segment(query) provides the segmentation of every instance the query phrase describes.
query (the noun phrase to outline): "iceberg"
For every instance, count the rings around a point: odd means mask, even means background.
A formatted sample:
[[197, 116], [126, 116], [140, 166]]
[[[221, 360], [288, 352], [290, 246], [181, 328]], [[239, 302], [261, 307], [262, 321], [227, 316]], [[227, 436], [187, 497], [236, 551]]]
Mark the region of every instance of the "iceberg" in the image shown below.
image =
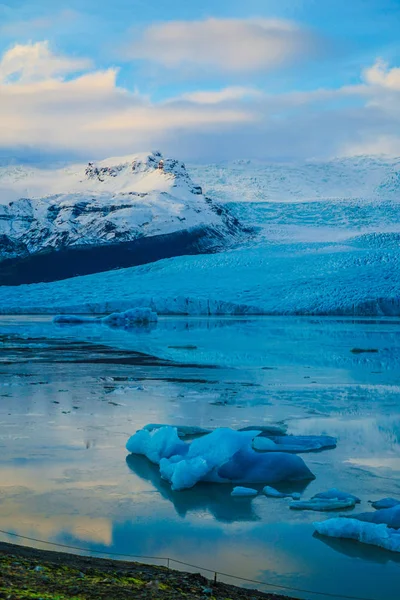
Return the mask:
[[286, 493], [280, 492], [272, 487], [268, 486], [265, 486], [262, 491], [264, 495], [274, 498], [291, 498], [294, 500], [298, 500], [301, 498], [301, 494], [296, 492], [294, 493]]
[[388, 497], [374, 502], [372, 502], [371, 506], [376, 509], [384, 509], [391, 508], [400, 504], [400, 500]]
[[252, 497], [256, 496], [258, 493], [257, 489], [237, 486], [239, 487], [235, 487], [231, 493], [231, 496], [240, 497]]
[[350, 518], [337, 517], [321, 522], [315, 522], [313, 525], [317, 533], [331, 537], [350, 539], [367, 544], [373, 545], [394, 552], [400, 552], [400, 532], [390, 528], [383, 524], [378, 524], [360, 521], [352, 517]]
[[261, 483], [265, 484], [283, 481], [301, 481], [315, 478], [302, 459], [295, 455], [280, 453], [261, 454], [254, 451], [251, 446], [252, 440], [260, 431], [239, 432], [228, 428], [219, 428], [190, 442], [181, 441], [176, 427], [166, 426], [151, 431], [144, 429], [139, 431], [128, 440], [126, 447], [128, 452], [145, 456], [152, 462], [159, 465], [161, 476], [170, 483], [173, 490], [188, 489], [200, 481], [223, 483]]
[[339, 510], [350, 508], [354, 508], [355, 504], [355, 500], [352, 498], [339, 499], [335, 498], [329, 499], [317, 498], [313, 499], [293, 502], [289, 505], [291, 509], [298, 510], [326, 511]]
[[359, 503], [362, 501], [358, 497], [353, 495], [346, 492], [343, 492], [335, 488], [332, 488], [327, 491], [316, 494], [312, 497], [312, 500], [317, 499], [325, 499], [330, 500], [334, 499], [343, 500], [350, 499], [354, 500], [354, 503]]

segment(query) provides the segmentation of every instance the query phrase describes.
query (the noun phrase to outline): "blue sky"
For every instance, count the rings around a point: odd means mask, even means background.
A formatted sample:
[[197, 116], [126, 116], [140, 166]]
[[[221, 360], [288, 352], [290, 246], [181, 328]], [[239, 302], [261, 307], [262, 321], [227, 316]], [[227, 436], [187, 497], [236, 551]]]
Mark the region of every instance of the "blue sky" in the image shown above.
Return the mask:
[[[156, 146], [190, 160], [220, 160], [250, 156], [272, 160], [325, 157], [366, 153], [400, 154], [400, 115], [398, 110], [400, 85], [400, 0], [203, 0], [199, 2], [180, 0], [149, 2], [145, 0], [115, 1], [71, 0], [65, 5], [47, 0], [7, 0], [0, 4], [0, 115], [0, 125], [6, 133], [0, 140], [0, 154], [36, 153], [92, 156], [131, 152]], [[97, 98], [93, 91], [93, 77], [99, 90]]]

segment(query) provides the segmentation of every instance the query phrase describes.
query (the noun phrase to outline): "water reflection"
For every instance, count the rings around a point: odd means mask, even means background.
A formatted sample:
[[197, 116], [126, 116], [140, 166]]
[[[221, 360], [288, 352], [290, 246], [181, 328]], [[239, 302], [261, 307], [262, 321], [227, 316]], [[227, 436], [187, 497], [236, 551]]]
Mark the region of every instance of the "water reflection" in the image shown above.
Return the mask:
[[[314, 537], [312, 523], [327, 516], [290, 511], [287, 501], [261, 497], [251, 500], [230, 497], [232, 486], [203, 484], [184, 492], [174, 492], [160, 477], [158, 469], [142, 457], [125, 456], [126, 438], [148, 422], [189, 425], [241, 427], [269, 421], [285, 421], [293, 434], [326, 434], [338, 437], [337, 449], [303, 457], [317, 477], [306, 489], [281, 486], [282, 491], [304, 491], [305, 498], [333, 486], [358, 494], [366, 511], [368, 501], [399, 494], [398, 474], [400, 455], [400, 326], [395, 320], [269, 319], [160, 319], [156, 330], [129, 331], [89, 326], [61, 328], [42, 318], [17, 320], [0, 317], [0, 448], [0, 529], [104, 551], [176, 556], [190, 562], [272, 582], [386, 600], [397, 600], [398, 557], [357, 543]], [[377, 354], [353, 355], [352, 347], [377, 347]]]

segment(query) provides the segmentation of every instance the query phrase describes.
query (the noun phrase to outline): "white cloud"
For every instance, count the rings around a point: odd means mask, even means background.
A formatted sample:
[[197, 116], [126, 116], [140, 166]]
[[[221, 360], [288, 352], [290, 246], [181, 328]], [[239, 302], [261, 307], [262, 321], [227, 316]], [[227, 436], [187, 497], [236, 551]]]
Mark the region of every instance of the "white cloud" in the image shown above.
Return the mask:
[[279, 19], [222, 19], [210, 18], [202, 21], [174, 21], [150, 25], [128, 48], [127, 53], [130, 58], [147, 60], [171, 68], [187, 65], [193, 67], [210, 68], [233, 73], [264, 70], [279, 66], [288, 62], [297, 60], [311, 52], [316, 47], [316, 40], [313, 34], [290, 21]]
[[264, 94], [258, 90], [252, 88], [237, 86], [230, 87], [227, 87], [223, 89], [215, 91], [197, 91], [183, 94], [179, 99], [184, 100], [198, 104], [217, 104], [225, 102], [242, 100], [243, 98], [260, 97]]
[[388, 64], [381, 59], [378, 59], [372, 67], [365, 69], [363, 74], [366, 82], [371, 85], [378, 86], [396, 91], [400, 91], [400, 68], [389, 68]]
[[75, 25], [80, 16], [78, 12], [68, 9], [63, 9], [60, 12], [27, 20], [11, 20], [0, 25], [0, 32], [2, 36], [15, 39], [19, 39], [27, 37], [31, 39], [34, 34], [48, 30], [61, 29], [71, 25]]
[[82, 71], [91, 67], [91, 61], [86, 59], [74, 59], [61, 56], [55, 54], [51, 51], [47, 42], [38, 42], [33, 44], [17, 44], [5, 53], [0, 63], [0, 82], [6, 83], [10, 81], [32, 82]]
[[[185, 159], [215, 160], [244, 157], [255, 157], [268, 159], [326, 157], [333, 155], [388, 152], [392, 154], [400, 152], [400, 91], [392, 81], [398, 69], [384, 66], [384, 78], [373, 75], [376, 65], [362, 74], [359, 84], [335, 89], [319, 89], [272, 95], [249, 87], [228, 87], [213, 91], [198, 90], [161, 102], [154, 102], [137, 92], [133, 93], [117, 83], [118, 69], [87, 70], [91, 62], [53, 54], [47, 42], [35, 45], [17, 46], [6, 52], [0, 63], [0, 149], [30, 148], [49, 153], [77, 153], [90, 157], [124, 154], [156, 147]], [[87, 66], [83, 73], [73, 73]]]

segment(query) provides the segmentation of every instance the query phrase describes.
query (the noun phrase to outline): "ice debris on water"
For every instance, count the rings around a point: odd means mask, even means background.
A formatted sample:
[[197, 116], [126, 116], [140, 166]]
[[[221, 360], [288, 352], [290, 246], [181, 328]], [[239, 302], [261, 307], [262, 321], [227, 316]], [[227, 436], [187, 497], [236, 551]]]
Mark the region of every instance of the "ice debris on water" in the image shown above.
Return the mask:
[[311, 499], [336, 499], [340, 500], [353, 499], [355, 503], [359, 503], [362, 501], [358, 497], [349, 493], [341, 491], [336, 488], [330, 488], [328, 491], [315, 494]]
[[317, 522], [313, 523], [314, 528], [319, 534], [331, 537], [350, 539], [367, 544], [373, 545], [394, 552], [400, 552], [400, 532], [389, 527], [384, 524], [378, 524], [360, 521], [354, 518], [349, 518], [339, 517], [326, 520], [323, 522]]
[[274, 488], [269, 486], [265, 486], [262, 491], [264, 495], [274, 498], [291, 498], [294, 500], [298, 500], [301, 498], [301, 494], [296, 492], [294, 493], [288, 493], [280, 492]]
[[92, 323], [96, 322], [100, 323], [102, 319], [97, 319], [92, 317], [88, 317], [77, 315], [56, 315], [53, 319], [53, 323], [60, 324], [67, 324], [72, 325], [77, 324]]
[[355, 500], [351, 497], [344, 499], [339, 499], [335, 498], [329, 499], [316, 498], [308, 500], [299, 501], [293, 502], [289, 505], [291, 509], [300, 510], [308, 510], [325, 512], [326, 511], [340, 510], [350, 508], [354, 508], [355, 504]]
[[158, 317], [156, 312], [153, 311], [149, 308], [135, 308], [122, 312], [115, 312], [102, 319], [104, 323], [109, 325], [125, 327], [131, 324], [145, 324], [157, 322]]
[[67, 324], [71, 325], [88, 323], [95, 324], [105, 324], [116, 327], [128, 327], [132, 325], [144, 325], [157, 322], [159, 316], [151, 308], [143, 307], [129, 309], [123, 312], [115, 312], [103, 318], [96, 318], [77, 315], [58, 315], [54, 317], [53, 322], [57, 324]]
[[326, 491], [316, 494], [310, 499], [290, 504], [290, 508], [298, 510], [328, 511], [333, 510], [339, 510], [349, 508], [354, 508], [356, 503], [360, 503], [360, 499], [358, 497], [346, 492], [343, 492], [335, 488], [332, 488]]
[[303, 453], [312, 452], [335, 448], [337, 444], [337, 439], [330, 436], [307, 435], [303, 436], [289, 435], [269, 435], [261, 434], [253, 439], [253, 449], [263, 452], [276, 452]]
[[219, 428], [190, 442], [183, 442], [180, 438], [176, 427], [167, 426], [151, 431], [141, 429], [128, 440], [126, 447], [130, 453], [144, 455], [152, 462], [159, 465], [161, 477], [169, 482], [173, 490], [180, 490], [190, 488], [200, 481], [223, 483], [261, 483], [266, 484], [284, 481], [295, 481], [310, 480], [315, 478], [302, 459], [296, 455], [280, 453], [261, 454], [254, 451], [250, 444], [259, 431], [240, 432], [227, 428]]
[[239, 487], [235, 487], [231, 493], [231, 496], [240, 497], [253, 497], [255, 496], [259, 493], [256, 489], [238, 486]]
[[[174, 425], [169, 426], [176, 428], [179, 437], [182, 438], [187, 437], [204, 435], [212, 432], [212, 430], [196, 426]], [[142, 428], [148, 431], [153, 431], [161, 428], [167, 426], [164, 424], [149, 424]]]
[[389, 498], [384, 498], [380, 500], [372, 502], [371, 506], [375, 509], [384, 509], [391, 508], [400, 504], [400, 500], [388, 497]]

